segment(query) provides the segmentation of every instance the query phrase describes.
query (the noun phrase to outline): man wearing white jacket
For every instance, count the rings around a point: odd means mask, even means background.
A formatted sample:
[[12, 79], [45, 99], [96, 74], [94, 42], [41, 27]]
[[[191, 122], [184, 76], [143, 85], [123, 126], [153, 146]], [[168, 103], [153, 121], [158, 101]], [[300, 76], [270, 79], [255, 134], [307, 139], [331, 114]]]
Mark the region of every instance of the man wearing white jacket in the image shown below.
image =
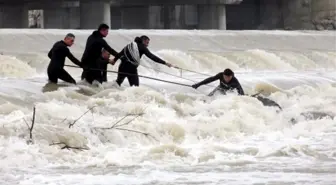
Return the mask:
[[149, 37], [145, 36], [140, 36], [142, 37], [136, 37], [135, 40], [123, 48], [122, 51], [117, 54], [114, 59], [114, 64], [119, 58], [121, 61], [118, 71], [118, 76], [116, 81], [120, 87], [124, 80], [127, 76], [130, 86], [139, 86], [139, 79], [137, 69], [140, 63], [140, 59], [143, 54], [144, 54], [149, 58], [155, 62], [160, 63], [169, 67], [173, 67], [172, 66], [171, 64], [166, 62], [153, 54], [148, 50], [149, 41], [150, 41]]

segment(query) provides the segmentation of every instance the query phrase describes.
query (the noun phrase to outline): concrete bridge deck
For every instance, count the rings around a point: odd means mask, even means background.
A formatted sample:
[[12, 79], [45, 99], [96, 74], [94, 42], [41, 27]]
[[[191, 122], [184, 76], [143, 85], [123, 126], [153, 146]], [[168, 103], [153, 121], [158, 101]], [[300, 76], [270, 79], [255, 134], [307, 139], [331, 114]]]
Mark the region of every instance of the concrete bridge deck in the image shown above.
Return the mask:
[[[28, 27], [28, 10], [43, 10], [43, 28], [70, 28], [91, 29], [96, 28], [98, 24], [105, 23], [112, 25], [123, 19], [123, 28], [133, 28], [132, 26], [141, 28], [156, 27], [154, 26], [149, 26], [149, 21], [150, 17], [156, 17], [152, 14], [159, 14], [163, 11], [163, 19], [166, 19], [165, 22], [169, 22], [172, 14], [176, 13], [176, 11], [171, 9], [171, 5], [201, 5], [205, 7], [199, 10], [196, 8], [188, 10], [194, 13], [200, 11], [202, 15], [199, 21], [202, 28], [226, 29], [225, 14], [225, 4], [239, 4], [243, 0], [61, 0], [57, 1], [53, 0], [0, 0], [0, 27], [5, 28], [24, 28]], [[163, 10], [149, 9], [154, 6], [164, 6]], [[121, 15], [117, 15], [112, 11], [117, 11], [121, 12]], [[169, 25], [164, 26], [169, 28]]]

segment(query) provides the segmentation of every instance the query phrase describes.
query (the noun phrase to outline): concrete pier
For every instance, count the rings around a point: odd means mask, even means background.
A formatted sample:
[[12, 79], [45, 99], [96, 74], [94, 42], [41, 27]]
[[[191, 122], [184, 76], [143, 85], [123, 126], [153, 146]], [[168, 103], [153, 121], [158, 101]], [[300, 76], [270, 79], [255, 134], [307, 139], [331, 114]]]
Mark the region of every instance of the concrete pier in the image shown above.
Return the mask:
[[218, 29], [225, 30], [226, 28], [226, 16], [225, 5], [200, 5], [198, 6], [199, 20], [199, 29]]
[[80, 28], [83, 29], [96, 29], [99, 24], [104, 23], [110, 26], [111, 24], [111, 12], [110, 3], [107, 1], [102, 0], [90, 1], [86, 1], [82, 0], [84, 1], [80, 1]]

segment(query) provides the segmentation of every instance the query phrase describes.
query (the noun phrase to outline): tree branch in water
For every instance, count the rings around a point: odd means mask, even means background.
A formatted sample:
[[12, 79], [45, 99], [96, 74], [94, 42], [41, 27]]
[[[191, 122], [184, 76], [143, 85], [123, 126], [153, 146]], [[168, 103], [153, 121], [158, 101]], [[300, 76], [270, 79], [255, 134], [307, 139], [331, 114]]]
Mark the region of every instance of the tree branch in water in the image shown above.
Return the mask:
[[131, 132], [132, 132], [136, 133], [141, 134], [147, 137], [150, 137], [155, 140], [158, 141], [155, 137], [148, 133], [143, 132], [135, 130], [122, 128], [116, 128], [114, 129], [121, 130]]
[[73, 122], [74, 123], [69, 124], [69, 128], [73, 127], [75, 123], [90, 111], [94, 109], [93, 108], [97, 107], [95, 106], [94, 106], [89, 109], [83, 114]]
[[63, 142], [59, 142], [57, 143], [53, 143], [48, 146], [59, 145], [64, 145], [64, 146], [60, 148], [62, 149], [69, 149], [84, 150], [89, 150], [89, 148], [77, 147], [73, 147], [69, 146]]
[[[104, 128], [104, 127], [102, 128], [96, 127], [93, 129], [98, 129], [107, 130], [114, 129], [126, 131], [136, 133], [141, 134], [147, 137], [150, 137], [155, 140], [158, 141], [155, 137], [148, 133], [143, 132], [135, 130], [130, 129], [122, 128], [121, 127], [129, 124], [137, 118], [143, 115], [144, 115], [144, 113], [141, 113], [137, 114], [128, 114], [123, 117], [117, 121], [110, 127]], [[127, 122], [123, 124], [118, 124], [127, 117], [129, 116], [136, 116]]]
[[32, 134], [35, 122], [36, 108], [35, 106], [33, 109], [33, 114], [31, 126], [29, 126], [28, 122], [24, 119], [23, 119], [25, 122], [28, 128], [29, 134], [29, 139], [27, 140], [27, 144], [33, 144], [33, 134]]

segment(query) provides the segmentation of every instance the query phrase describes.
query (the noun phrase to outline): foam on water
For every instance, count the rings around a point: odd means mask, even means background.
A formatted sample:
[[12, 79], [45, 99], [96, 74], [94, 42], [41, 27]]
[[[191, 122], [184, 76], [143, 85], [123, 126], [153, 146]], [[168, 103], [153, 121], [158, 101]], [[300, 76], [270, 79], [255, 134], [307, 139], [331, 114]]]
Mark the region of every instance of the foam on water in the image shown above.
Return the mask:
[[[250, 94], [263, 90], [265, 95], [279, 103], [284, 110], [280, 113], [275, 108], [263, 106], [258, 100], [247, 96], [237, 96], [233, 93], [226, 96], [205, 97], [218, 82], [197, 89], [140, 78], [141, 87], [129, 87], [127, 80], [121, 88], [114, 84], [115, 74], [108, 74], [109, 82], [100, 87], [85, 86], [85, 82], [79, 81], [81, 70], [74, 68], [66, 68], [79, 82], [79, 86], [67, 86], [57, 87], [46, 85], [47, 79], [45, 72], [49, 61], [46, 54], [54, 42], [62, 39], [67, 32], [73, 32], [76, 36], [76, 44], [70, 49], [80, 59], [88, 35], [93, 31], [81, 30], [11, 30], [1, 29], [0, 34], [0, 76], [1, 80], [0, 97], [0, 184], [194, 184], [334, 184], [335, 160], [336, 118], [326, 118], [315, 120], [307, 120], [299, 114], [308, 111], [318, 111], [336, 114], [336, 59], [335, 32], [287, 31], [233, 31], [119, 30], [111, 31], [106, 40], [114, 47], [119, 50], [136, 36], [147, 34], [151, 39], [151, 50], [156, 54], [179, 67], [212, 75], [217, 73], [228, 67], [233, 68], [245, 91]], [[202, 80], [209, 76], [170, 68], [152, 62], [144, 56], [139, 70], [140, 74], [171, 81], [187, 84]], [[36, 106], [36, 120], [33, 131], [34, 144], [26, 145], [29, 135], [28, 126], [32, 117], [32, 106]], [[126, 115], [145, 113], [131, 121], [136, 116], [128, 116], [120, 122], [123, 126], [112, 129], [100, 129], [110, 127]], [[85, 151], [60, 149], [65, 145], [80, 148], [90, 148]], [[109, 70], [117, 70], [118, 65], [109, 66]], [[293, 117], [298, 121], [294, 126], [290, 121]], [[52, 143], [63, 143], [57, 146]], [[75, 122], [74, 127], [68, 127]]]

